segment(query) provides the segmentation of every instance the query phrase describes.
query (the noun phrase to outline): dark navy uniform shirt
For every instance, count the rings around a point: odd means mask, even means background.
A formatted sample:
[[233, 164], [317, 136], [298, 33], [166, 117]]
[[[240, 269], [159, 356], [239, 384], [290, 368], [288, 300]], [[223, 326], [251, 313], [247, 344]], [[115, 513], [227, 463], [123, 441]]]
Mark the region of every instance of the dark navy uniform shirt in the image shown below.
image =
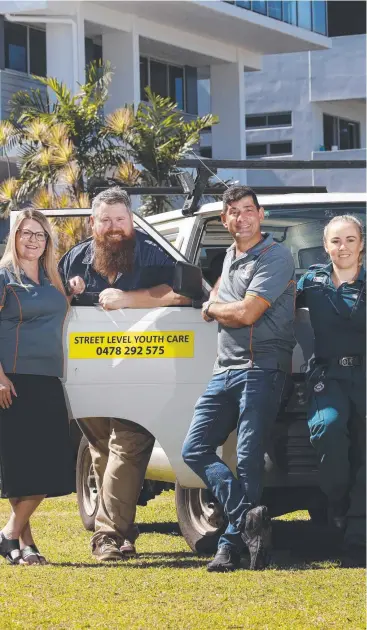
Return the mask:
[[63, 323], [69, 306], [66, 297], [50, 283], [41, 266], [39, 273], [40, 284], [36, 284], [22, 272], [21, 276], [22, 284], [17, 279], [12, 268], [0, 268], [0, 362], [5, 373], [11, 373], [30, 374], [61, 377], [63, 373], [63, 352], [62, 341]]
[[139, 230], [135, 230], [135, 244], [133, 266], [132, 272], [123, 274], [119, 272], [114, 283], [110, 284], [107, 277], [103, 276], [93, 268], [94, 250], [94, 242], [92, 237], [75, 246], [63, 256], [59, 264], [59, 270], [65, 286], [72, 277], [79, 276], [83, 279], [86, 285], [86, 291], [98, 293], [107, 288], [114, 288], [125, 291], [149, 288], [163, 284], [173, 286], [175, 261], [147, 235]]
[[310, 318], [315, 337], [315, 358], [340, 358], [346, 356], [365, 355], [366, 341], [366, 273], [363, 265], [356, 281], [352, 283], [343, 283], [337, 289], [331, 279], [332, 269], [332, 264], [327, 265], [315, 265], [299, 280], [297, 288], [297, 307], [305, 307], [309, 309]]

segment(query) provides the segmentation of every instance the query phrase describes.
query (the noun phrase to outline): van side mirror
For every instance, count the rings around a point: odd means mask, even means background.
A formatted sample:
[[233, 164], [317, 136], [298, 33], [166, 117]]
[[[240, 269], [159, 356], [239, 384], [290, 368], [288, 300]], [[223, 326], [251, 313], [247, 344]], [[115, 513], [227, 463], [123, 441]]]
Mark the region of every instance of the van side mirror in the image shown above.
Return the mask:
[[199, 300], [203, 297], [202, 276], [201, 268], [184, 261], [177, 261], [175, 266], [173, 286], [173, 291], [176, 293], [194, 300]]

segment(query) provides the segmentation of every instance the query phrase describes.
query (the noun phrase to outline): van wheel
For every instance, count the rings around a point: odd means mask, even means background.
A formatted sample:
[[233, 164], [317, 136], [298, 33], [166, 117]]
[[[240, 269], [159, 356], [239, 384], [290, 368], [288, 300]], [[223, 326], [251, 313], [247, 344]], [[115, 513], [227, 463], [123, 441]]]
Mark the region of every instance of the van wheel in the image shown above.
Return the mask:
[[195, 552], [202, 554], [206, 554], [215, 553], [220, 535], [222, 534], [226, 527], [226, 519], [222, 508], [214, 497], [208, 490], [202, 489], [184, 489], [176, 480], [175, 491], [175, 502], [178, 521], [182, 534], [190, 548]]
[[78, 506], [81, 519], [86, 530], [94, 532], [95, 518], [98, 506], [98, 496], [93, 467], [87, 438], [83, 436], [80, 442], [77, 458], [76, 471], [76, 486]]

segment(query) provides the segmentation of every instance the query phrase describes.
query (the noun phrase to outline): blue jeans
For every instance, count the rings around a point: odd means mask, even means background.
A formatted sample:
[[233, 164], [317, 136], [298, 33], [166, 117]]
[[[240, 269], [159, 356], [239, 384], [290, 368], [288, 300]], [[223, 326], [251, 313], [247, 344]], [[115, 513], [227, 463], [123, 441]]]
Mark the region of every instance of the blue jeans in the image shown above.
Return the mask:
[[[243, 544], [240, 534], [247, 512], [260, 502], [262, 490], [262, 479], [264, 464], [265, 442], [278, 411], [288, 376], [280, 370], [256, 369], [229, 370], [213, 376], [204, 394], [197, 402], [193, 420], [183, 446], [182, 455], [185, 462], [203, 481], [223, 507], [229, 522], [228, 527], [220, 539], [218, 547], [227, 546], [241, 549]], [[229, 435], [237, 427], [237, 479], [226, 464], [217, 456], [216, 449], [224, 443]]]

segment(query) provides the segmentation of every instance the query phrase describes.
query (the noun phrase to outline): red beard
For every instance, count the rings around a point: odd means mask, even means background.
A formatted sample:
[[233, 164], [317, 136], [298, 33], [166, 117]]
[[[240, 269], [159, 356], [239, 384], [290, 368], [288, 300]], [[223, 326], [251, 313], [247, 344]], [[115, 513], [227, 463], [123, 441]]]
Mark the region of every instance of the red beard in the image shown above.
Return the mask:
[[[102, 235], [94, 234], [94, 242], [95, 246], [93, 268], [100, 274], [108, 278], [116, 278], [120, 272], [124, 275], [132, 272], [133, 267], [135, 244], [135, 236], [134, 232], [131, 236], [126, 237], [124, 233], [118, 230], [112, 230]], [[111, 239], [110, 235], [120, 234], [122, 239]]]

